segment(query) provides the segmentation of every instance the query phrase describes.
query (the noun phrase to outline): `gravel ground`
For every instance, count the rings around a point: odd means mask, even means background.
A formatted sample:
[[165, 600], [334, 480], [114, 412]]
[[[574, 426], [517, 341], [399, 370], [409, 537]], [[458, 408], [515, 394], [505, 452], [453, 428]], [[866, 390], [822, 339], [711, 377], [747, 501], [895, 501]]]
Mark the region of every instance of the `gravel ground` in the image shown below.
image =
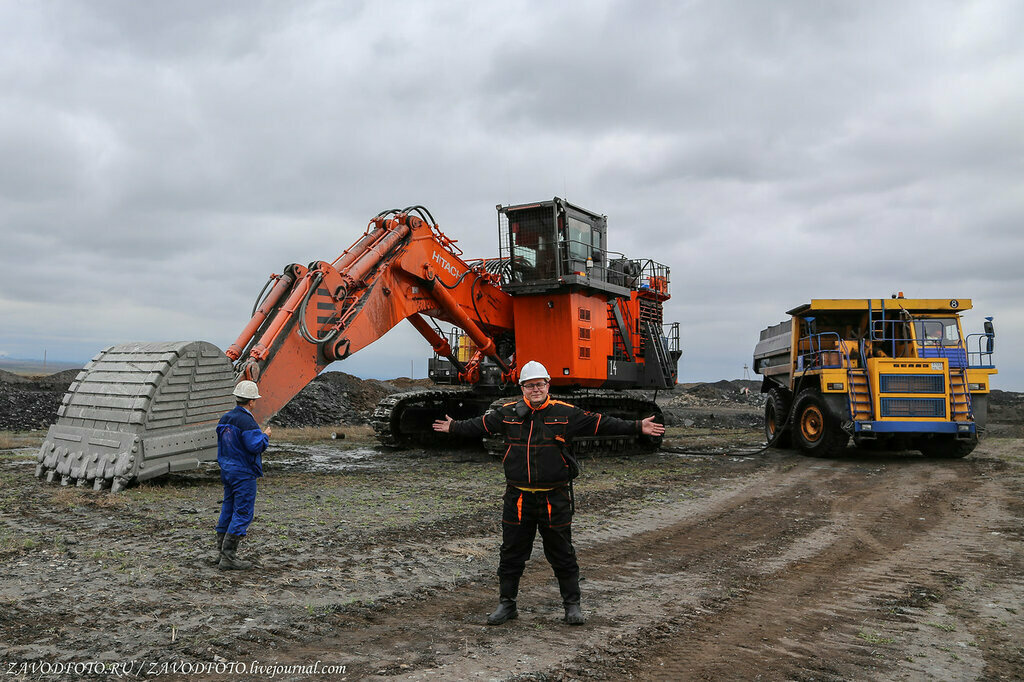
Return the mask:
[[[583, 572], [583, 607], [589, 622], [574, 629], [563, 624], [555, 583], [539, 549], [527, 567], [519, 602], [520, 618], [497, 628], [483, 623], [496, 601], [495, 577], [503, 485], [499, 463], [482, 453], [380, 450], [367, 426], [345, 426], [346, 439], [331, 440], [332, 428], [277, 430], [260, 487], [256, 517], [240, 553], [260, 564], [254, 572], [221, 572], [209, 563], [221, 488], [216, 466], [169, 476], [114, 495], [43, 483], [31, 475], [40, 433], [6, 433], [0, 456], [0, 664], [10, 679], [109, 679], [122, 672], [143, 679], [663, 680], [667, 679], [936, 680], [1024, 679], [1024, 438], [987, 438], [966, 460], [930, 461], [915, 453], [849, 451], [833, 459], [811, 459], [785, 449], [754, 455], [761, 440], [759, 398], [738, 381], [681, 388], [659, 398], [672, 422], [662, 452], [642, 456], [586, 458], [576, 488], [575, 538]], [[1008, 430], [1019, 425], [1020, 395], [993, 396]], [[376, 389], [351, 382], [338, 405], [371, 400]], [[6, 382], [22, 396], [32, 382]]]

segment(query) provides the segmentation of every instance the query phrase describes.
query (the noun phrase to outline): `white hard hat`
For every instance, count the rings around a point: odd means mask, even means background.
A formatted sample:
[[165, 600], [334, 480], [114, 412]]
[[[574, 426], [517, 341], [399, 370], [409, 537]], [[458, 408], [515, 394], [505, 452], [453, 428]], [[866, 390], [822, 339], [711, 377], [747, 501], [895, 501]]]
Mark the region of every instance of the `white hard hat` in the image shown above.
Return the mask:
[[521, 384], [531, 380], [540, 379], [551, 380], [546, 368], [540, 363], [535, 361], [528, 361], [523, 367], [520, 373], [519, 382]]
[[259, 394], [257, 385], [254, 381], [244, 380], [237, 384], [233, 392], [233, 395], [239, 398], [249, 400], [261, 398]]

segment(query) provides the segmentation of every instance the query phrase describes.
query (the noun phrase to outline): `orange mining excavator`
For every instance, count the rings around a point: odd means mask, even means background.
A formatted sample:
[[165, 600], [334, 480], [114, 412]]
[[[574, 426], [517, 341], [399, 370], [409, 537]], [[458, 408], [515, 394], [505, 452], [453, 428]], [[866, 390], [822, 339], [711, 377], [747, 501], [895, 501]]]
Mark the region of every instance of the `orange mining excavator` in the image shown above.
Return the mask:
[[[516, 392], [517, 364], [538, 359], [551, 371], [553, 394], [568, 395], [579, 406], [630, 419], [661, 413], [646, 391], [674, 388], [680, 351], [678, 323], [664, 325], [662, 311], [669, 294], [669, 268], [653, 261], [630, 259], [607, 249], [607, 219], [556, 197], [552, 201], [498, 207], [499, 258], [466, 262], [456, 242], [445, 235], [422, 205], [385, 211], [373, 218], [362, 236], [333, 262], [316, 261], [306, 266], [292, 264], [268, 280], [243, 331], [224, 353], [208, 342], [140, 343], [112, 346], [95, 357], [73, 382], [38, 454], [37, 476], [117, 491], [132, 482], [197, 466], [200, 461], [216, 459], [215, 422], [233, 403], [230, 393], [238, 379], [257, 380], [263, 398], [255, 404], [254, 415], [262, 423], [271, 417], [324, 369], [375, 342], [401, 321], [408, 320], [434, 349], [428, 370], [438, 389], [390, 395], [376, 409], [371, 420], [383, 445], [427, 445], [435, 437], [430, 422], [446, 413], [458, 419], [481, 414], [497, 399]], [[657, 447], [656, 440], [601, 439], [576, 443], [580, 452], [595, 447], [623, 452]]]

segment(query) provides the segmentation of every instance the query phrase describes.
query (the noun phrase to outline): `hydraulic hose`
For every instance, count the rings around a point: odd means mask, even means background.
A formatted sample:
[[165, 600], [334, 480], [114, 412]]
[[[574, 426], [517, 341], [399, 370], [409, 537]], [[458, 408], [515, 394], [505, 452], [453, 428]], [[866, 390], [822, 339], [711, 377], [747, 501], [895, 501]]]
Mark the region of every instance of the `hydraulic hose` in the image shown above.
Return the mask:
[[251, 313], [250, 318], [254, 317], [259, 307], [263, 302], [270, 286], [275, 280], [274, 275], [270, 276], [257, 296]]
[[315, 337], [309, 330], [306, 324], [306, 311], [307, 305], [312, 295], [316, 290], [323, 277], [322, 273], [318, 272], [315, 276], [301, 302], [299, 312], [299, 325], [298, 329], [301, 336], [310, 343], [316, 345], [330, 341], [339, 331], [336, 327], [332, 329], [323, 337]]
[[[773, 448], [785, 432], [793, 427], [795, 412], [795, 404], [791, 400], [786, 418], [781, 420], [782, 426], [776, 429], [771, 438], [756, 450], [748, 452], [729, 452], [717, 453], [723, 456], [758, 456]], [[658, 451], [675, 454], [704, 455], [715, 454], [705, 451], [698, 451], [675, 448], [668, 448], [660, 447]], [[794, 398], [798, 394], [806, 372], [799, 376], [794, 393]]]

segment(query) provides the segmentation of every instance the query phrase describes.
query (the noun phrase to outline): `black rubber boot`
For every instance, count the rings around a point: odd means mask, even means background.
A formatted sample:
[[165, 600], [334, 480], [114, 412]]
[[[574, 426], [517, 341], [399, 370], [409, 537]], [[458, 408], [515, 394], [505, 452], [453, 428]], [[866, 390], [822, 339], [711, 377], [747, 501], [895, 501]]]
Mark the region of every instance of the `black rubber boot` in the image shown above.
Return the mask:
[[242, 536], [227, 534], [224, 539], [218, 567], [223, 570], [247, 570], [251, 568], [252, 564], [248, 561], [242, 560], [237, 557], [237, 549]]
[[499, 582], [499, 592], [500, 596], [498, 608], [487, 617], [487, 625], [498, 625], [510, 620], [516, 619], [518, 615], [516, 600], [519, 584], [519, 577], [514, 578], [501, 578]]
[[211, 564], [215, 565], [219, 564], [223, 547], [224, 540], [226, 533], [217, 532], [217, 553], [212, 558]]
[[585, 619], [580, 608], [580, 592], [578, 576], [573, 576], [558, 579], [559, 586], [565, 612], [564, 622], [570, 625], [581, 625], [585, 623]]

